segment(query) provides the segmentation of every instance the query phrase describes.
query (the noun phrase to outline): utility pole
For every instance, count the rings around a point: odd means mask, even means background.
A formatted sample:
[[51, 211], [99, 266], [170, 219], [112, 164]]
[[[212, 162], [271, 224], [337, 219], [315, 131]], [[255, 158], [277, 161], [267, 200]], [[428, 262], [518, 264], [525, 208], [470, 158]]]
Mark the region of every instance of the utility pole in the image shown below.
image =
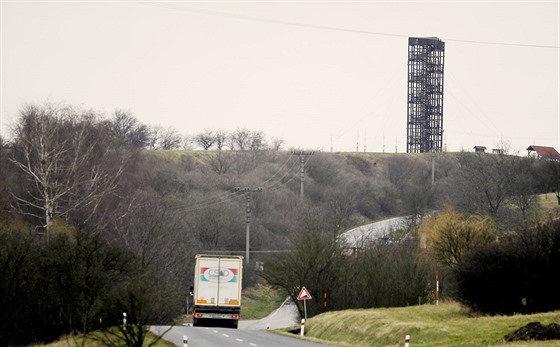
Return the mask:
[[432, 182], [431, 181], [432, 186], [433, 186], [435, 182], [435, 151], [436, 150], [432, 149], [432, 164], [432, 178], [431, 176]]
[[300, 151], [298, 152], [292, 152], [292, 155], [299, 155], [300, 157], [300, 198], [303, 199], [304, 195], [304, 156], [314, 155], [313, 154], [315, 153], [312, 151]]
[[244, 193], [246, 200], [246, 254], [245, 256], [246, 264], [249, 264], [250, 254], [250, 227], [251, 205], [251, 195], [248, 193], [255, 192], [262, 192], [262, 187], [258, 187], [252, 188], [248, 187], [240, 188], [238, 187], [234, 189]]

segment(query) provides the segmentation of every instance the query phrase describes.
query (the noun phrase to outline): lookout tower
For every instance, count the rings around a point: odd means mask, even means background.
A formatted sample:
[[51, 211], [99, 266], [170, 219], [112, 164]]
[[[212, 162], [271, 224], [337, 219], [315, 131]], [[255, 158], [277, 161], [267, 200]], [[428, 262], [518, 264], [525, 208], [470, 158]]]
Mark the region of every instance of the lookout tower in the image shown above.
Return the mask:
[[408, 51], [408, 86], [407, 129], [407, 153], [430, 152], [441, 152], [443, 147], [443, 101], [444, 59], [445, 43], [436, 37], [420, 38], [410, 37]]

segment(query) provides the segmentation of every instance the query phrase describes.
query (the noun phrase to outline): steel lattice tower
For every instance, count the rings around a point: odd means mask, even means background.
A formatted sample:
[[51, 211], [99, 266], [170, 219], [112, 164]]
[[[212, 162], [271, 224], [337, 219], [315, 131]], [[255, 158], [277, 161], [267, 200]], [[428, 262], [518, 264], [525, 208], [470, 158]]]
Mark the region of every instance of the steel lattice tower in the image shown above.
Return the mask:
[[411, 153], [418, 152], [441, 152], [443, 143], [443, 92], [445, 43], [438, 38], [411, 38], [409, 39], [408, 58], [408, 91], [407, 152]]

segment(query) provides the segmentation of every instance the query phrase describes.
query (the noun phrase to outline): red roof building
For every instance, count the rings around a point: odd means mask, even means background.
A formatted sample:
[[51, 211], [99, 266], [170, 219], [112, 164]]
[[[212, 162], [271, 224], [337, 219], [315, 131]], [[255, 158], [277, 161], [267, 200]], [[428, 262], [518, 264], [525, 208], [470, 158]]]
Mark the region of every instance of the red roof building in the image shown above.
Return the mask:
[[560, 161], [560, 154], [557, 150], [552, 147], [551, 147], [531, 145], [527, 148], [528, 154], [528, 156], [536, 156], [540, 158], [552, 160], [556, 160]]

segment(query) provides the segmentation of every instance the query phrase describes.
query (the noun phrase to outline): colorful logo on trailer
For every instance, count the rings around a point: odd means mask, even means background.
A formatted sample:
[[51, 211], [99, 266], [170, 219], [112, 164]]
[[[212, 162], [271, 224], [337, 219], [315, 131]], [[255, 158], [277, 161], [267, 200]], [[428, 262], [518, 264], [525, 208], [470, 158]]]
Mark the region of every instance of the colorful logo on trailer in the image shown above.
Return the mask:
[[220, 283], [229, 282], [235, 283], [238, 282], [238, 269], [218, 268], [219, 267], [211, 268], [201, 268], [200, 281], [207, 282], [213, 282], [215, 283], [222, 282]]

